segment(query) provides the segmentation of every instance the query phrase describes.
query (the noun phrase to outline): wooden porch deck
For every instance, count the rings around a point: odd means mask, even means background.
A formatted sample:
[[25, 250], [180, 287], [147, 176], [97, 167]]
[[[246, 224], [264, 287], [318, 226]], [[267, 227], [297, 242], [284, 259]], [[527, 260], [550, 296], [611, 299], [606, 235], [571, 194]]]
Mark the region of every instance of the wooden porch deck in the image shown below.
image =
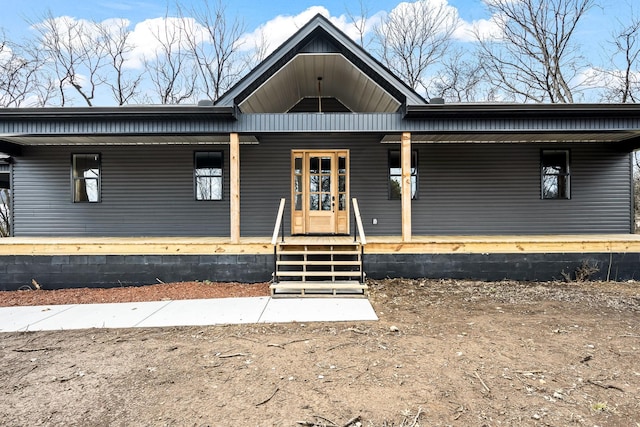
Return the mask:
[[[640, 252], [640, 235], [628, 234], [598, 234], [596, 235], [537, 235], [463, 236], [413, 236], [412, 242], [402, 242], [401, 236], [367, 236], [367, 244], [364, 248], [364, 254], [432, 254], [505, 253], [609, 253]], [[231, 243], [231, 239], [226, 237], [171, 237], [22, 237], [0, 238], [0, 255], [183, 255], [265, 255], [274, 253], [269, 236], [241, 238], [239, 243]], [[352, 236], [289, 236], [284, 238], [286, 243], [318, 243], [332, 245], [350, 243], [354, 241]]]

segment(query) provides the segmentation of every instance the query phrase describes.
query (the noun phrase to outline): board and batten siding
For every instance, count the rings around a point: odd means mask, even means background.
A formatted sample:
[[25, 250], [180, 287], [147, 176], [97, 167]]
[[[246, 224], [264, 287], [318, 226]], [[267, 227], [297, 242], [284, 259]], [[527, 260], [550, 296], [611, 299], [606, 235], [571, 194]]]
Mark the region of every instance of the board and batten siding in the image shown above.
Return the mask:
[[[229, 236], [229, 159], [228, 146], [165, 146], [152, 146], [43, 147], [24, 147], [23, 156], [15, 158], [14, 173], [14, 236]], [[193, 156], [195, 151], [224, 151], [224, 196], [222, 201], [196, 201], [194, 194]], [[101, 153], [102, 171], [101, 203], [72, 203], [71, 158], [72, 153]]]
[[[23, 155], [14, 159], [14, 235], [22, 236], [229, 236], [229, 154], [227, 145], [60, 147], [24, 147]], [[412, 144], [419, 157], [418, 199], [412, 202], [413, 235], [449, 235], [585, 233], [629, 233], [631, 229], [631, 156], [602, 144], [486, 144]], [[366, 235], [401, 235], [401, 200], [388, 200], [388, 149], [400, 149], [398, 144], [380, 144], [381, 135], [308, 135], [262, 135], [259, 145], [241, 145], [241, 236], [271, 236], [280, 198], [286, 198], [285, 233], [290, 234], [291, 149], [350, 149], [350, 196], [358, 198]], [[542, 148], [571, 150], [571, 200], [541, 200], [540, 195], [540, 152]], [[93, 204], [71, 202], [71, 153], [100, 153], [102, 157], [102, 202]], [[224, 196], [222, 201], [195, 201], [193, 182], [193, 152], [224, 150]]]

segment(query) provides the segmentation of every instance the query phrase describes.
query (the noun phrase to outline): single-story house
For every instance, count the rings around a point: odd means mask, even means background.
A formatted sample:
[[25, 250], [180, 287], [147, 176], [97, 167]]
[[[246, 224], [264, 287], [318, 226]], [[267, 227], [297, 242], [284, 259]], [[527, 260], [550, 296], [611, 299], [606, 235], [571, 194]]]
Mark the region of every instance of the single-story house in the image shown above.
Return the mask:
[[[198, 105], [0, 109], [0, 152], [5, 153], [1, 172], [10, 175], [12, 236], [0, 240], [0, 288], [13, 290], [34, 280], [46, 287], [153, 283], [160, 280], [268, 281], [282, 260], [277, 251], [289, 244], [299, 251], [344, 249], [360, 251], [358, 272], [376, 278], [389, 276], [540, 280], [561, 279], [587, 264], [595, 270], [594, 277], [624, 280], [640, 277], [640, 240], [633, 232], [632, 152], [640, 146], [640, 106], [611, 104], [451, 104], [424, 99], [321, 15], [316, 16], [214, 103], [203, 102]], [[348, 262], [326, 253], [320, 264], [330, 264], [345, 276], [325, 273], [331, 281], [353, 275], [337, 267]], [[302, 266], [298, 277], [314, 276]]]

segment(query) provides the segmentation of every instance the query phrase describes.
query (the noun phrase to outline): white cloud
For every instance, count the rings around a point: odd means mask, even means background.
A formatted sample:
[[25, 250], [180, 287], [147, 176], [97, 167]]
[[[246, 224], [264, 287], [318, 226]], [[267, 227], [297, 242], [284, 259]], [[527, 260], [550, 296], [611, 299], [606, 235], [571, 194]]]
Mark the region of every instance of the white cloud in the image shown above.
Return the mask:
[[145, 59], [152, 60], [157, 57], [164, 46], [170, 46], [174, 49], [184, 49], [188, 46], [185, 36], [181, 34], [182, 28], [187, 29], [191, 35], [201, 42], [210, 40], [208, 32], [198, 23], [192, 18], [162, 17], [145, 20], [135, 25], [130, 38], [130, 42], [134, 47], [128, 58], [126, 66], [129, 68], [134, 68], [138, 69], [143, 68]]
[[83, 19], [79, 19], [69, 16], [58, 16], [33, 25], [41, 36], [41, 40], [46, 40], [52, 37], [53, 28], [56, 32], [62, 35], [60, 44], [64, 47], [68, 47], [77, 49], [81, 48], [83, 40], [80, 39], [79, 35], [85, 35], [92, 38], [97, 37], [98, 31], [97, 27], [94, 22]]
[[[589, 67], [577, 74], [572, 82], [574, 84], [585, 87], [589, 89], [600, 88], [606, 88], [621, 87], [623, 82], [628, 78], [624, 69], [608, 69], [597, 67]], [[640, 82], [640, 71], [632, 71], [628, 77], [629, 81], [634, 85]]]
[[321, 6], [313, 6], [295, 16], [289, 15], [279, 15], [263, 24], [252, 32], [246, 33], [240, 37], [238, 44], [239, 49], [243, 51], [250, 51], [255, 49], [265, 42], [269, 45], [266, 48], [268, 54], [279, 46], [298, 30], [314, 16], [319, 13], [326, 17], [330, 15], [328, 10]]
[[[132, 31], [127, 42], [133, 47], [127, 56], [125, 68], [143, 69], [145, 59], [151, 60], [157, 57], [159, 51], [163, 45], [171, 45], [175, 49], [187, 47], [187, 42], [182, 29], [186, 29], [201, 42], [210, 40], [208, 32], [192, 18], [164, 17], [143, 20], [136, 24]], [[91, 38], [97, 40], [99, 36], [98, 26], [92, 21], [65, 16], [53, 17], [53, 22], [47, 23], [43, 22], [34, 25], [46, 38], [50, 33], [50, 29], [53, 25], [63, 34], [80, 32], [87, 35]], [[115, 36], [123, 28], [127, 28], [132, 24], [129, 20], [122, 18], [110, 18], [98, 24]], [[82, 41], [78, 38], [72, 38], [72, 47], [80, 48]]]
[[[325, 6], [313, 6], [295, 15], [280, 15], [264, 23], [254, 30], [243, 34], [238, 43], [238, 50], [249, 53], [264, 44], [263, 54], [269, 54], [283, 43], [317, 14], [323, 15], [348, 36], [357, 41], [361, 35], [348, 15], [333, 16]], [[128, 55], [126, 67], [133, 69], [143, 69], [145, 59], [156, 58], [163, 43], [168, 43], [171, 36], [182, 27], [188, 28], [203, 42], [209, 41], [209, 36], [205, 29], [192, 18], [160, 17], [149, 19], [136, 23], [132, 30], [129, 40], [134, 49]], [[460, 18], [457, 8], [449, 4], [449, 0], [417, 0], [427, 4], [427, 9], [445, 7], [457, 27], [452, 37], [456, 40], [466, 42], [475, 41], [474, 31], [480, 34], [482, 38], [499, 38], [501, 33], [500, 19], [494, 17], [469, 22]], [[81, 26], [85, 26], [92, 31], [97, 31], [91, 21], [65, 16], [54, 17], [55, 25], [65, 29]], [[380, 11], [366, 18], [364, 36], [371, 34], [374, 27], [382, 21], [387, 12]], [[114, 18], [100, 22], [103, 27], [112, 28], [114, 32], [123, 27], [128, 28], [131, 24], [130, 20]], [[399, 12], [411, 3], [401, 2], [390, 13]], [[186, 47], [183, 37], [181, 41], [174, 41], [175, 47]], [[45, 28], [43, 23], [34, 25], [41, 29]], [[116, 1], [112, 5], [121, 4]]]
[[[479, 35], [481, 39], [500, 39], [502, 34], [502, 20], [500, 16], [495, 15], [487, 19], [480, 19], [472, 21], [467, 21], [461, 18], [457, 7], [450, 5], [448, 0], [418, 0], [415, 2], [401, 2], [388, 14], [395, 14], [402, 16], [410, 11], [409, 7], [416, 3], [423, 3], [423, 11], [434, 11], [442, 9], [447, 18], [442, 22], [444, 31], [446, 27], [456, 27], [451, 37], [455, 40], [463, 42], [473, 42], [477, 40], [475, 34]], [[379, 23], [382, 16], [387, 15], [383, 12], [379, 12], [375, 17]]]
[[480, 37], [481, 40], [498, 40], [502, 38], [503, 30], [502, 19], [496, 16], [493, 16], [488, 19], [481, 19], [469, 22], [459, 18], [459, 24], [453, 35], [453, 38], [459, 41], [466, 42], [472, 42], [477, 41], [476, 34]]
[[414, 2], [401, 2], [389, 12], [388, 16], [396, 22], [403, 22], [409, 25], [417, 25], [428, 31], [435, 29], [441, 33], [445, 33], [458, 26], [460, 20], [457, 8], [448, 4], [448, 0], [419, 0]]
[[[337, 17], [332, 16], [327, 8], [320, 6], [313, 6], [296, 15], [279, 15], [256, 28], [254, 31], [246, 33], [241, 37], [238, 44], [240, 50], [245, 51], [252, 51], [259, 47], [264, 43], [267, 43], [266, 54], [269, 54], [283, 43], [317, 14], [320, 14], [328, 19], [333, 24], [351, 38], [355, 40], [359, 38], [360, 34], [348, 16], [344, 15]], [[366, 19], [365, 26], [365, 33], [369, 33], [380, 20], [383, 13], [379, 12]]]
[[590, 88], [594, 88], [605, 87], [610, 79], [617, 74], [621, 75], [622, 71], [608, 71], [598, 68], [593, 67], [589, 67], [576, 75], [572, 83]]
[[5, 63], [13, 58], [13, 52], [11, 48], [5, 44], [4, 45], [0, 44], [0, 62], [5, 62]]

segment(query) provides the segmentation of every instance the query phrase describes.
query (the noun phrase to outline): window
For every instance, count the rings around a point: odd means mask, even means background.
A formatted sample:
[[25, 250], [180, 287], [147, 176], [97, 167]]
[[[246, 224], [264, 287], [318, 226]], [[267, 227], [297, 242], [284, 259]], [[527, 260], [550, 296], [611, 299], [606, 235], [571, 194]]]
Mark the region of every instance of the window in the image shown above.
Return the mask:
[[101, 158], [100, 154], [72, 154], [73, 199], [74, 203], [93, 203], [100, 202], [101, 178]]
[[195, 186], [196, 200], [222, 200], [223, 196], [223, 152], [196, 152], [194, 158]]
[[569, 150], [542, 150], [541, 157], [541, 179], [542, 199], [570, 199], [570, 182], [569, 159]]
[[[399, 150], [389, 150], [389, 199], [401, 199], [402, 183], [401, 155]], [[411, 199], [417, 199], [417, 191], [418, 171], [417, 167], [418, 163], [418, 159], [417, 150], [412, 150], [411, 159]]]

